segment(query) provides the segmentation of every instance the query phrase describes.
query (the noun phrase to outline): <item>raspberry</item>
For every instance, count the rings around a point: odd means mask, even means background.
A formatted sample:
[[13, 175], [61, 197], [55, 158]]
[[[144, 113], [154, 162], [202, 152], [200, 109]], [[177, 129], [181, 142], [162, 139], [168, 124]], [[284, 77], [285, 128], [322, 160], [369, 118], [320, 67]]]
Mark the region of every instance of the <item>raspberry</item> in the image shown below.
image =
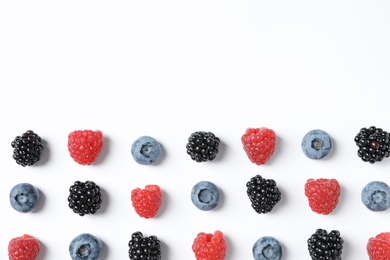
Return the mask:
[[131, 239], [128, 244], [129, 248], [129, 258], [132, 260], [142, 260], [140, 259], [149, 260], [161, 260], [161, 241], [155, 236], [144, 237], [142, 233], [138, 231], [133, 233]]
[[140, 217], [147, 218], [152, 218], [157, 214], [161, 204], [162, 196], [161, 188], [157, 185], [146, 185], [144, 189], [138, 188], [133, 189], [131, 193], [131, 198], [132, 204], [136, 212]]
[[336, 207], [338, 203], [338, 199], [340, 194], [340, 186], [337, 180], [321, 178], [316, 180], [312, 179], [307, 180], [305, 187], [305, 194], [308, 199], [310, 208], [315, 212], [319, 214], [327, 215], [331, 213]]
[[375, 237], [370, 238], [368, 242], [366, 247], [368, 255], [370, 260], [381, 260], [390, 259], [390, 232], [384, 232], [379, 234]]
[[89, 181], [84, 182], [76, 181], [69, 189], [70, 195], [69, 193], [68, 200], [69, 204], [68, 205], [73, 211], [73, 212], [78, 214], [83, 217], [85, 214], [95, 214], [100, 207], [102, 201], [101, 196], [101, 192], [100, 187], [93, 182]]
[[72, 158], [78, 163], [82, 165], [89, 165], [93, 163], [97, 158], [103, 146], [103, 135], [101, 131], [97, 130], [98, 131], [86, 130], [77, 130], [70, 133], [68, 137], [68, 149]]
[[195, 254], [196, 260], [222, 260], [225, 258], [227, 247], [224, 237], [223, 233], [220, 231], [215, 231], [214, 234], [202, 232], [198, 234], [193, 243], [192, 249]]
[[14, 238], [9, 242], [8, 249], [9, 260], [35, 260], [40, 251], [40, 244], [38, 240], [32, 236], [31, 236], [27, 234], [22, 235], [24, 236]]
[[340, 232], [337, 230], [333, 230], [329, 233], [323, 229], [317, 229], [315, 233], [307, 240], [308, 250], [312, 260], [341, 260], [342, 251], [344, 242], [340, 235]]
[[211, 132], [199, 131], [191, 134], [192, 135], [188, 138], [188, 142], [186, 146], [187, 152], [190, 155], [191, 159], [197, 162], [202, 162], [211, 161], [215, 159], [217, 154], [219, 150], [220, 139]]
[[355, 136], [354, 141], [358, 147], [358, 151], [357, 153], [361, 160], [373, 164], [382, 160], [390, 156], [390, 133], [376, 127], [372, 126], [368, 128], [362, 128], [359, 133]]
[[260, 165], [265, 164], [272, 156], [275, 150], [276, 142], [276, 135], [274, 131], [267, 128], [264, 127], [260, 128], [248, 128], [245, 133], [241, 138], [242, 144], [243, 144], [243, 148], [251, 162]]
[[12, 148], [14, 148], [13, 153], [13, 158], [16, 162], [18, 164], [24, 167], [27, 166], [31, 166], [38, 162], [41, 158], [43, 147], [40, 136], [32, 131], [33, 130], [28, 130], [20, 136], [18, 136], [13, 140], [11, 144]]
[[247, 190], [247, 194], [251, 202], [252, 208], [259, 214], [271, 212], [274, 207], [281, 199], [281, 193], [277, 186], [277, 183], [272, 179], [266, 179], [259, 175], [255, 175], [257, 176], [251, 178], [246, 184]]

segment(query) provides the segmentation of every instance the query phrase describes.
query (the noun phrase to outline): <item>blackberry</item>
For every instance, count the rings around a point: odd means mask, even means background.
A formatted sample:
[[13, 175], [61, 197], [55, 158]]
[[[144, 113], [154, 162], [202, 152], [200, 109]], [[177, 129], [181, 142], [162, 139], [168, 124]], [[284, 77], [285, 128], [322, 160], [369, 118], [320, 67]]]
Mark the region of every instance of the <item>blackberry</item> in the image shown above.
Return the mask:
[[375, 126], [372, 126], [368, 128], [362, 128], [359, 133], [355, 136], [354, 140], [356, 144], [359, 148], [357, 153], [360, 158], [365, 162], [373, 163], [381, 161], [385, 158], [389, 157], [390, 153], [390, 134], [380, 128], [376, 128]]
[[100, 187], [93, 182], [89, 181], [84, 182], [76, 181], [69, 189], [70, 193], [68, 197], [68, 205], [73, 211], [73, 212], [78, 214], [83, 217], [85, 214], [95, 214], [100, 207], [102, 201], [101, 196], [101, 192]]
[[310, 255], [313, 260], [342, 260], [341, 256], [344, 242], [340, 235], [340, 232], [336, 230], [332, 230], [329, 234], [325, 229], [317, 229], [315, 233], [309, 238], [307, 242]]
[[220, 139], [211, 132], [199, 131], [191, 134], [189, 138], [188, 137], [188, 142], [186, 146], [187, 152], [191, 157], [191, 159], [197, 162], [202, 162], [211, 161], [215, 159], [217, 154], [219, 150]]
[[41, 158], [43, 147], [40, 136], [32, 131], [33, 130], [28, 130], [20, 136], [18, 136], [12, 141], [11, 145], [14, 149], [12, 157], [16, 162], [18, 164], [24, 167], [27, 166], [31, 166], [38, 162]]
[[252, 208], [259, 214], [263, 213], [267, 213], [271, 211], [274, 207], [281, 199], [281, 193], [277, 186], [277, 183], [272, 179], [266, 179], [259, 175], [255, 175], [257, 176], [251, 178], [246, 184], [247, 190], [247, 194], [251, 202]]
[[161, 258], [161, 242], [156, 236], [144, 237], [142, 233], [138, 231], [133, 233], [131, 239], [128, 244], [129, 248], [129, 258], [132, 260], [160, 260]]

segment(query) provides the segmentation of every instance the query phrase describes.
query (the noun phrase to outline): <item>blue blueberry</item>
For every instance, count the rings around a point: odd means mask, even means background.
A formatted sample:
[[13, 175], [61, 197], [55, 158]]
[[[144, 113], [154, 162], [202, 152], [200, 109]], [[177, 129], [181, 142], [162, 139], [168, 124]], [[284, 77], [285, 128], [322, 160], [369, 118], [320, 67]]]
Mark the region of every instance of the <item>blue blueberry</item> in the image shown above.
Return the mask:
[[301, 147], [303, 152], [308, 158], [313, 159], [321, 159], [325, 157], [331, 152], [332, 148], [332, 142], [330, 137], [329, 134], [322, 130], [316, 129], [308, 132], [303, 138], [301, 143]]
[[161, 146], [154, 138], [147, 136], [143, 136], [134, 141], [132, 145], [131, 150], [132, 155], [135, 161], [140, 164], [145, 165], [150, 165], [156, 163], [156, 162], [159, 158], [162, 150]]
[[382, 211], [387, 210], [390, 206], [390, 188], [386, 183], [379, 181], [373, 181], [369, 183], [368, 183], [363, 189], [361, 193], [361, 199], [363, 203], [369, 210], [374, 211]]
[[278, 240], [273, 237], [269, 236], [265, 236], [258, 239], [253, 246], [252, 250], [254, 259], [257, 260], [280, 260], [282, 257], [282, 247]]
[[92, 235], [87, 233], [83, 233], [73, 239], [70, 244], [69, 248], [69, 252], [72, 260], [99, 260], [101, 256], [103, 246], [101, 241], [99, 239]]
[[220, 200], [220, 192], [217, 186], [211, 182], [207, 181], [201, 181], [194, 185], [191, 192], [191, 199], [194, 205], [199, 209], [205, 211], [211, 210], [215, 208], [218, 204]]
[[31, 212], [38, 206], [40, 197], [39, 192], [34, 186], [28, 183], [19, 183], [12, 188], [9, 195], [10, 201], [11, 206], [17, 211], [22, 213], [26, 213]]

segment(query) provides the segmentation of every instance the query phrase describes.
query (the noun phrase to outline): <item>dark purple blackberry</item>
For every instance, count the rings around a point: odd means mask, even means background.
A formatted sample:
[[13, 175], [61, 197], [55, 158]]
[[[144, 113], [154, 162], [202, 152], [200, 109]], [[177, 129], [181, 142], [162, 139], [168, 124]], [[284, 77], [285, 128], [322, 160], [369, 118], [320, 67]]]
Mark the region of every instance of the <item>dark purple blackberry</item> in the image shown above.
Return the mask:
[[161, 242], [156, 236], [144, 237], [142, 233], [138, 231], [138, 232], [133, 233], [131, 239], [128, 244], [129, 248], [129, 258], [132, 260], [160, 260], [161, 258]]
[[271, 211], [274, 207], [281, 199], [281, 193], [277, 186], [277, 183], [272, 179], [266, 179], [259, 175], [255, 175], [257, 176], [251, 178], [246, 184], [247, 190], [247, 194], [251, 202], [251, 206], [259, 214], [263, 213], [267, 213]]
[[315, 233], [309, 238], [307, 242], [310, 255], [313, 260], [341, 260], [342, 251], [344, 242], [340, 235], [340, 232], [336, 230], [332, 230], [329, 234], [325, 229], [317, 229]]
[[69, 189], [70, 195], [69, 193], [68, 200], [69, 206], [73, 211], [73, 212], [78, 214], [83, 217], [85, 214], [95, 214], [100, 207], [102, 201], [101, 196], [101, 192], [100, 187], [93, 182], [89, 181], [84, 182], [76, 181]]
[[372, 126], [368, 128], [362, 128], [359, 133], [355, 136], [354, 140], [356, 144], [359, 148], [357, 153], [360, 158], [365, 162], [373, 163], [381, 161], [385, 158], [389, 157], [390, 153], [390, 134], [382, 129]]
[[187, 152], [191, 157], [191, 159], [197, 162], [202, 162], [211, 161], [215, 159], [218, 152], [219, 148], [220, 139], [211, 132], [199, 131], [191, 134], [192, 135], [188, 138], [188, 142], [186, 146]]
[[41, 143], [41, 137], [37, 134], [32, 131], [33, 130], [28, 130], [20, 136], [18, 136], [13, 140], [11, 144], [12, 148], [14, 148], [12, 157], [16, 162], [18, 164], [24, 167], [33, 165], [41, 159], [43, 149], [43, 145]]

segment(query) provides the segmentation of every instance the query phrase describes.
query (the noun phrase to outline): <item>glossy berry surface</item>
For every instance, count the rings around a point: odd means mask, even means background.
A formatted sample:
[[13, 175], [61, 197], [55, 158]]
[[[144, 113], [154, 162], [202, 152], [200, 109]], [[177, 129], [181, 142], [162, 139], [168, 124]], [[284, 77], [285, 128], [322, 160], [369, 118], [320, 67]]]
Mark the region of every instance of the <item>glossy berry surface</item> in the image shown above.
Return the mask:
[[358, 148], [358, 155], [362, 161], [367, 162], [374, 164], [376, 162], [382, 161], [385, 158], [389, 157], [390, 153], [390, 143], [389, 145], [390, 138], [390, 134], [380, 128], [374, 127], [376, 126], [372, 126], [368, 128], [361, 128], [360, 132], [355, 136], [354, 140]]
[[40, 244], [38, 240], [34, 237], [30, 235], [26, 234], [22, 236], [13, 238], [9, 243], [8, 248], [8, 250], [9, 260], [35, 260], [38, 255], [40, 251]]
[[131, 201], [134, 208], [136, 212], [140, 217], [147, 218], [153, 218], [158, 212], [161, 205], [162, 199], [162, 191], [158, 185], [146, 185], [144, 189], [138, 188], [133, 189], [131, 193]]
[[220, 139], [211, 132], [199, 131], [191, 134], [189, 138], [188, 137], [188, 142], [186, 146], [187, 154], [190, 155], [191, 159], [197, 162], [202, 162], [211, 161], [215, 159], [217, 154], [219, 150]]
[[220, 200], [220, 192], [218, 188], [214, 183], [207, 181], [201, 181], [194, 185], [194, 186], [191, 191], [191, 200], [194, 205], [199, 209], [205, 211], [211, 210], [215, 208], [218, 204]]
[[328, 133], [324, 131], [319, 129], [315, 129], [308, 132], [303, 138], [301, 143], [301, 147], [304, 154], [310, 159], [320, 159], [324, 158], [329, 155], [332, 150], [332, 142], [330, 137]]
[[366, 248], [369, 258], [369, 260], [385, 260], [390, 259], [390, 232], [384, 232], [379, 234], [374, 237], [371, 237], [368, 241]]
[[340, 194], [340, 185], [336, 179], [329, 179], [321, 178], [319, 179], [309, 179], [305, 184], [305, 194], [308, 199], [309, 205], [312, 210], [313, 211], [319, 214], [327, 215], [331, 213], [336, 207], [338, 203]]
[[362, 189], [361, 196], [362, 203], [370, 210], [373, 211], [382, 211], [387, 210], [390, 206], [390, 188], [386, 183], [379, 181], [373, 181], [371, 182], [370, 182]]
[[99, 239], [93, 235], [88, 233], [82, 233], [76, 237], [70, 242], [69, 249], [70, 256], [72, 260], [99, 260], [101, 256], [102, 252], [103, 245], [100, 239]]
[[266, 179], [259, 175], [256, 175], [249, 180], [246, 185], [247, 189], [247, 194], [250, 200], [252, 208], [259, 214], [271, 212], [276, 204], [281, 200], [281, 193], [277, 186], [277, 183], [272, 179]]
[[16, 185], [11, 189], [9, 196], [11, 206], [17, 211], [22, 213], [26, 213], [34, 211], [37, 207], [39, 203], [40, 197], [39, 191], [32, 185], [28, 183], [20, 183]]
[[252, 250], [253, 256], [255, 260], [280, 260], [282, 257], [282, 247], [280, 243], [276, 238], [269, 236], [265, 236], [258, 239], [253, 246]]
[[140, 231], [132, 233], [131, 239], [128, 243], [129, 251], [128, 250], [130, 260], [161, 260], [161, 242], [158, 237], [153, 235], [148, 237], [144, 236]]
[[32, 131], [33, 130], [28, 130], [20, 136], [18, 136], [13, 140], [11, 144], [12, 148], [14, 148], [12, 157], [16, 162], [18, 164], [24, 167], [27, 166], [31, 166], [38, 162], [41, 158], [43, 150], [43, 146], [41, 142], [41, 137], [37, 134]]
[[160, 143], [155, 139], [149, 136], [142, 136], [134, 141], [131, 148], [131, 153], [134, 160], [138, 163], [144, 165], [148, 165], [155, 164], [158, 160], [160, 156], [162, 149]]
[[242, 144], [243, 144], [243, 148], [251, 162], [260, 165], [267, 163], [274, 153], [276, 145], [276, 136], [275, 132], [271, 129], [264, 127], [259, 128], [248, 128], [241, 138]]
[[224, 234], [220, 231], [216, 231], [212, 234], [210, 233], [200, 232], [194, 240], [192, 245], [192, 249], [195, 255], [195, 260], [221, 260], [225, 259], [227, 248], [226, 242], [224, 236]]
[[102, 200], [101, 191], [99, 186], [95, 183], [91, 181], [82, 182], [77, 180], [73, 185], [71, 185], [69, 189], [68, 204], [69, 208], [73, 210], [73, 212], [83, 216], [87, 214], [95, 214], [100, 207]]
[[72, 158], [78, 163], [82, 165], [89, 165], [96, 161], [97, 158], [102, 149], [103, 145], [103, 135], [101, 131], [97, 130], [98, 131], [86, 130], [78, 130], [71, 132], [68, 136], [68, 149]]
[[322, 229], [317, 229], [315, 233], [309, 238], [307, 242], [308, 246], [308, 250], [312, 260], [341, 260], [343, 245], [344, 242], [340, 235], [340, 232], [336, 230], [332, 230], [329, 234], [326, 230]]

